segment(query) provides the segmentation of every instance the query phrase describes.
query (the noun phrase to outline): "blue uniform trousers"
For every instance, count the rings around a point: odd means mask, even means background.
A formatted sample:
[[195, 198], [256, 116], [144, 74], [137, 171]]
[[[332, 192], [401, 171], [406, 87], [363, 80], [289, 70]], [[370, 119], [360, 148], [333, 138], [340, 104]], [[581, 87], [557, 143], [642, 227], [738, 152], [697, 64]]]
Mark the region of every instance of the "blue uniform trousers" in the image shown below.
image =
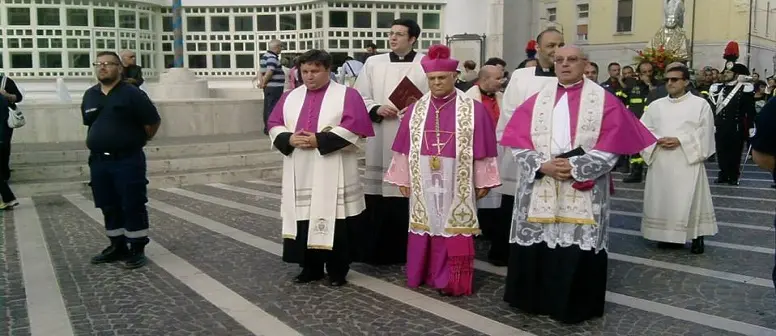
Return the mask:
[[93, 194], [95, 206], [101, 210], [104, 216], [106, 235], [113, 240], [125, 238], [128, 243], [145, 245], [149, 242], [148, 235], [149, 221], [146, 207], [147, 197], [146, 158], [141, 148], [133, 151], [116, 153], [91, 152], [89, 159], [89, 164], [91, 175], [91, 187]]

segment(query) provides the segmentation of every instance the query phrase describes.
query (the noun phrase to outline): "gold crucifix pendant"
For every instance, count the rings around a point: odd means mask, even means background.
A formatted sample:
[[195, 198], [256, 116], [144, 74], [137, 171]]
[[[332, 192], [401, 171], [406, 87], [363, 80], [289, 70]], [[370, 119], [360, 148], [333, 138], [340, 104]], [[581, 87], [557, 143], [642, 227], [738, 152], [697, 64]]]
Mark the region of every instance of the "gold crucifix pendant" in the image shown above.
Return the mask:
[[430, 167], [432, 171], [437, 171], [441, 169], [441, 159], [437, 156], [432, 156], [429, 162]]

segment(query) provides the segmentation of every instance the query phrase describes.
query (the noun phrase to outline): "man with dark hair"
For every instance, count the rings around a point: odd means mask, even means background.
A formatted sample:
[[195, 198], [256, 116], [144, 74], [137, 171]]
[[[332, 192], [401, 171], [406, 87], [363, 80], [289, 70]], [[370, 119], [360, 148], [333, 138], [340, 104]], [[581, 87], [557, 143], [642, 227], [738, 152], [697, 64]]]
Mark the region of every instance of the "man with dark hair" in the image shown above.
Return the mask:
[[366, 53], [361, 61], [363, 62], [361, 63], [365, 63], [368, 58], [372, 56], [377, 55], [377, 45], [373, 43], [367, 43], [365, 47]]
[[622, 76], [623, 80], [629, 78], [631, 78], [635, 77], [635, 72], [633, 67], [629, 65], [628, 65], [622, 68]]
[[327, 284], [337, 287], [345, 284], [351, 260], [350, 247], [354, 240], [347, 237], [357, 223], [357, 217], [365, 208], [358, 167], [359, 152], [355, 148], [363, 144], [363, 138], [373, 136], [374, 132], [363, 100], [357, 91], [330, 80], [332, 61], [330, 54], [321, 50], [311, 50], [298, 57], [304, 85], [283, 94], [268, 120], [268, 126], [274, 147], [284, 155], [281, 210], [283, 242], [283, 261], [300, 264], [303, 270], [294, 280], [298, 283], [306, 283], [323, 279], [325, 270], [328, 274]]
[[91, 185], [95, 206], [101, 210], [104, 217], [106, 233], [112, 244], [91, 260], [92, 264], [97, 264], [124, 261], [124, 267], [130, 269], [144, 266], [147, 262], [144, 252], [144, 246], [149, 242], [148, 231], [146, 160], [143, 148], [156, 133], [160, 125], [161, 119], [156, 108], [146, 94], [135, 86], [122, 81], [122, 61], [115, 52], [99, 52], [94, 64], [97, 72], [98, 84], [85, 91], [81, 106], [84, 125], [88, 127], [86, 144], [91, 153], [88, 160], [91, 178]]
[[[497, 139], [501, 139], [504, 134], [504, 129], [511, 118], [516, 108], [547, 84], [555, 81], [554, 61], [555, 51], [565, 45], [562, 33], [553, 28], [542, 31], [537, 37], [537, 54], [538, 66], [519, 69], [514, 71], [504, 94], [496, 132]], [[481, 207], [482, 215], [494, 217], [493, 221], [483, 222], [483, 233], [492, 243], [487, 257], [491, 264], [498, 266], [507, 266], [509, 254], [509, 237], [515, 200], [517, 168], [517, 164], [510, 150], [500, 146], [499, 158], [500, 164], [500, 172], [503, 177], [501, 186], [493, 190], [501, 195], [501, 200], [498, 207], [491, 209]]]
[[597, 63], [593, 62], [587, 62], [589, 63], [585, 66], [584, 73], [584, 74], [586, 78], [592, 80], [590, 81], [598, 82], [598, 74], [599, 68]]
[[621, 67], [619, 63], [611, 62], [607, 68], [609, 77], [606, 81], [601, 83], [600, 85], [609, 92], [614, 94], [618, 91], [622, 90], [623, 87], [620, 80], [620, 75]]
[[710, 188], [704, 164], [705, 160], [715, 152], [713, 112], [705, 99], [689, 93], [690, 73], [688, 68], [682, 64], [667, 67], [665, 78], [668, 95], [651, 103], [641, 120], [648, 129], [659, 138], [656, 144], [642, 150], [641, 156], [649, 167], [647, 182], [645, 188], [641, 232], [646, 239], [660, 242], [662, 247], [683, 246], [687, 240], [692, 240], [691, 253], [696, 254], [704, 253], [704, 237], [716, 234], [718, 230], [715, 217]]
[[391, 149], [399, 126], [399, 119], [413, 99], [419, 99], [414, 94], [407, 96], [410, 92], [421, 93], [428, 92], [428, 83], [420, 62], [424, 55], [417, 53], [413, 48], [421, 32], [420, 28], [415, 21], [407, 19], [396, 19], [392, 24], [389, 36], [390, 53], [378, 55], [368, 58], [353, 87], [359, 91], [365, 102], [375, 130], [375, 137], [367, 140], [365, 173], [363, 179], [366, 197], [366, 206], [365, 217], [369, 224], [359, 228], [365, 232], [359, 240], [360, 260], [372, 264], [400, 264], [406, 262], [407, 236], [407, 224], [409, 220], [409, 203], [407, 198], [402, 197], [399, 188], [383, 181], [384, 173], [388, 171], [393, 153]]

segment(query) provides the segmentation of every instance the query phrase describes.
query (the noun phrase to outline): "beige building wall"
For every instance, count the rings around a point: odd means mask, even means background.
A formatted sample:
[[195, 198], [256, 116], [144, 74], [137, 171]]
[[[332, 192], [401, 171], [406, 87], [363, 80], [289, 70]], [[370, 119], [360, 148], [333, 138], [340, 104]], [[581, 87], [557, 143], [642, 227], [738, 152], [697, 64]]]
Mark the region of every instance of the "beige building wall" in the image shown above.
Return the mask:
[[[567, 42], [579, 45], [603, 68], [610, 62], [618, 62], [622, 64], [632, 64], [636, 51], [643, 48], [663, 24], [665, 0], [539, 0], [535, 9], [538, 18], [532, 28], [534, 34], [551, 25], [563, 31]], [[722, 57], [723, 50], [728, 41], [734, 40], [739, 43], [741, 56], [739, 62], [746, 64], [748, 60], [751, 68], [763, 75], [767, 68], [768, 76], [773, 74], [776, 46], [776, 0], [685, 0], [684, 28], [688, 39], [692, 39], [693, 67], [697, 68], [708, 65], [719, 68], [725, 63]], [[750, 2], [752, 6], [752, 19], [751, 60], [747, 56], [747, 45], [750, 17]], [[602, 69], [601, 80], [606, 76]]]

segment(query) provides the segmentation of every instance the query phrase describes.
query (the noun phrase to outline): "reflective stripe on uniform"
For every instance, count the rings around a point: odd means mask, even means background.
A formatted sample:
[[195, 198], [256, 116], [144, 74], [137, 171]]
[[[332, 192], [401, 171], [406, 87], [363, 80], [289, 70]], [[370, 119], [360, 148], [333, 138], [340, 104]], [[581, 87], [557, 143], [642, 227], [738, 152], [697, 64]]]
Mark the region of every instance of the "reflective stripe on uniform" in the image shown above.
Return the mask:
[[644, 102], [644, 99], [640, 98], [631, 98], [629, 101], [630, 104], [640, 104]]
[[632, 158], [628, 161], [632, 164], [640, 164], [644, 163], [644, 159], [640, 157], [636, 158]]

